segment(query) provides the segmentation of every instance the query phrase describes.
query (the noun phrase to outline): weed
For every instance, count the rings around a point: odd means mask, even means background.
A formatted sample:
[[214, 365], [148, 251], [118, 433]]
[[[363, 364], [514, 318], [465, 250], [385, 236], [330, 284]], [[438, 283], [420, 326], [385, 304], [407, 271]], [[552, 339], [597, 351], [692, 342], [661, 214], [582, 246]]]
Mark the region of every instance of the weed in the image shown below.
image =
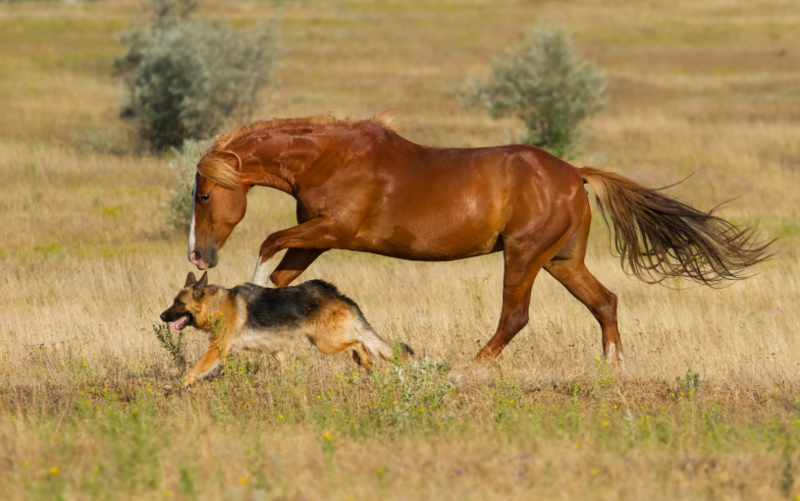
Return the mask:
[[112, 218], [112, 219], [116, 219], [122, 212], [122, 207], [118, 205], [117, 206], [103, 207], [102, 212], [103, 214]]
[[161, 345], [170, 355], [177, 366], [184, 370], [187, 363], [184, 348], [184, 331], [179, 331], [174, 333], [168, 324], [153, 324], [152, 327], [155, 335]]
[[507, 378], [498, 380], [496, 390], [490, 390], [487, 394], [495, 409], [495, 420], [501, 429], [505, 428], [506, 432], [511, 435], [515, 434], [516, 426], [515, 419], [523, 408], [522, 395], [518, 384], [513, 379]]
[[794, 488], [794, 469], [790, 447], [785, 446], [782, 453], [781, 460], [780, 491], [785, 497], [789, 498]]
[[172, 147], [172, 158], [169, 163], [169, 167], [175, 175], [176, 179], [175, 187], [172, 191], [169, 200], [164, 206], [166, 223], [172, 227], [183, 232], [189, 231], [193, 208], [193, 194], [196, 171], [196, 165], [204, 148], [211, 143], [207, 140], [186, 140], [180, 148]]
[[791, 217], [785, 217], [782, 219], [781, 226], [778, 233], [780, 237], [796, 237], [800, 236], [800, 219], [797, 214], [797, 213], [793, 211]]
[[701, 376], [697, 373], [693, 371], [691, 367], [688, 367], [684, 377], [679, 376], [675, 378], [676, 383], [676, 387], [675, 391], [686, 396], [693, 396], [699, 389], [702, 383]]
[[468, 279], [460, 278], [463, 285], [470, 298], [472, 299], [475, 319], [481, 322], [484, 318], [484, 301], [483, 299], [485, 288], [493, 273], [489, 273], [483, 277], [473, 277]]
[[45, 254], [49, 254], [58, 252], [62, 248], [61, 244], [57, 242], [54, 242], [49, 244], [40, 246], [35, 246], [34, 249], [35, 252]]

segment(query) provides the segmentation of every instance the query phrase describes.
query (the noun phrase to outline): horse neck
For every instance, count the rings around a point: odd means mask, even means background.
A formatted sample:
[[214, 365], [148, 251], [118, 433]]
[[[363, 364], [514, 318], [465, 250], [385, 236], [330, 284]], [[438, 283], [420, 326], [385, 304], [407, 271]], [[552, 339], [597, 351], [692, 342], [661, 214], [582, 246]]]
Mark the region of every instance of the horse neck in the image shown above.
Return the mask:
[[258, 148], [253, 150], [238, 152], [242, 162], [241, 171], [242, 183], [249, 186], [262, 186], [274, 188], [294, 196], [297, 188], [293, 174], [285, 171], [280, 164], [272, 161], [263, 162]]
[[294, 196], [301, 190], [306, 173], [311, 169], [323, 168], [316, 161], [325, 156], [326, 151], [332, 148], [345, 149], [353, 147], [351, 136], [336, 134], [340, 129], [335, 129], [329, 134], [312, 138], [306, 136], [288, 134], [269, 142], [255, 146], [251, 151], [236, 152], [241, 155], [243, 180], [246, 184], [264, 186], [275, 188]]

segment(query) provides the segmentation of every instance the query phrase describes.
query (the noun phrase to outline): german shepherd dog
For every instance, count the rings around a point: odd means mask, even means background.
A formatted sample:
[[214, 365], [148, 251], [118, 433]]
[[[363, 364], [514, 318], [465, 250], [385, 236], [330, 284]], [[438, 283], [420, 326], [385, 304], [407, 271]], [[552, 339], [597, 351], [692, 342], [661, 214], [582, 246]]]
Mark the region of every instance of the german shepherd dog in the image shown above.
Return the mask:
[[[210, 341], [207, 353], [189, 372], [184, 384], [188, 386], [211, 372], [227, 352], [243, 349], [271, 353], [283, 369], [285, 359], [282, 349], [291, 339], [305, 335], [322, 353], [335, 354], [353, 347], [353, 358], [358, 364], [369, 368], [371, 359], [390, 359], [394, 353], [392, 347], [374, 332], [356, 303], [340, 293], [334, 285], [321, 280], [312, 280], [297, 286], [278, 288], [266, 288], [249, 283], [229, 289], [209, 284], [206, 272], [198, 281], [193, 273], [189, 273], [183, 288], [176, 297], [172, 306], [159, 316], [162, 320], [171, 324], [172, 329], [177, 332], [189, 326], [208, 332]], [[414, 354], [406, 345], [404, 351]]]

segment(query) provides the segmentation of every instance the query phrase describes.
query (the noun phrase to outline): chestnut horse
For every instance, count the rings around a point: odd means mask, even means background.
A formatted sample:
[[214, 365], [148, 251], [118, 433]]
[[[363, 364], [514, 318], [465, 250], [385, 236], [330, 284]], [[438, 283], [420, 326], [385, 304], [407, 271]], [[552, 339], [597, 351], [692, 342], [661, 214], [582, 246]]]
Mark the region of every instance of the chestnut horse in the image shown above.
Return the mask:
[[[742, 278], [744, 269], [765, 259], [766, 244], [756, 244], [755, 227], [739, 228], [709, 213], [704, 213], [621, 176], [589, 167], [577, 168], [539, 148], [525, 145], [478, 148], [436, 148], [417, 145], [398, 135], [385, 115], [362, 121], [337, 120], [327, 115], [298, 119], [280, 119], [258, 122], [219, 137], [198, 162], [188, 252], [189, 260], [202, 270], [217, 265], [219, 250], [246, 211], [248, 191], [254, 186], [269, 186], [295, 197], [298, 225], [270, 234], [261, 246], [252, 283], [266, 286], [268, 278], [279, 288], [288, 285], [320, 255], [330, 249], [347, 249], [412, 260], [445, 261], [504, 251], [503, 301], [499, 327], [475, 360], [494, 359], [528, 322], [531, 288], [542, 267], [589, 309], [601, 326], [604, 355], [614, 361], [621, 361], [621, 347], [616, 315], [617, 298], [590, 273], [584, 262], [592, 214], [583, 183], [592, 185], [603, 213], [614, 226], [616, 248], [626, 270], [651, 284], [672, 277], [682, 277], [712, 286], [724, 281]], [[283, 249], [288, 249], [277, 268], [269, 275], [270, 258]]]

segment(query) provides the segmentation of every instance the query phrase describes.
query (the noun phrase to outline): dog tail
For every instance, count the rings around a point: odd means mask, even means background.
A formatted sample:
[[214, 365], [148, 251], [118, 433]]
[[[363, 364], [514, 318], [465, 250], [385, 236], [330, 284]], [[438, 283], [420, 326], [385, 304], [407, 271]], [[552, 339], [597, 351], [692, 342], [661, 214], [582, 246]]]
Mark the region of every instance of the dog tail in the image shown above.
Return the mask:
[[392, 346], [376, 334], [368, 322], [362, 316], [356, 323], [356, 329], [358, 340], [363, 346], [365, 350], [370, 357], [375, 359], [380, 358], [384, 360], [390, 360], [393, 356], [393, 351]]

